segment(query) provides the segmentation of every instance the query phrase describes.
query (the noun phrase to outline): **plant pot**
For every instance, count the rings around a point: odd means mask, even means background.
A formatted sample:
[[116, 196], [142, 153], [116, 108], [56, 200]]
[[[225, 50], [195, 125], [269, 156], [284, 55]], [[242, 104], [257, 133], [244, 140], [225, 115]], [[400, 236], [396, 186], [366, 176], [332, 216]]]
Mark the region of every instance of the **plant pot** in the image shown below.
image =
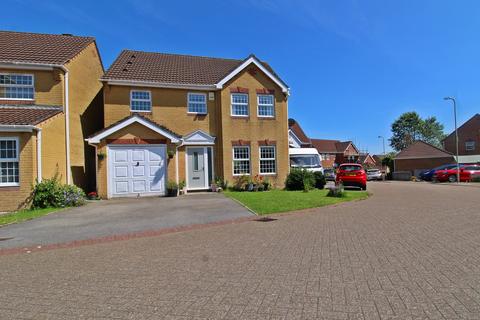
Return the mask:
[[253, 191], [254, 189], [254, 184], [253, 183], [249, 183], [247, 186], [247, 191]]
[[178, 188], [173, 188], [175, 189], [167, 189], [167, 197], [177, 197], [178, 195]]

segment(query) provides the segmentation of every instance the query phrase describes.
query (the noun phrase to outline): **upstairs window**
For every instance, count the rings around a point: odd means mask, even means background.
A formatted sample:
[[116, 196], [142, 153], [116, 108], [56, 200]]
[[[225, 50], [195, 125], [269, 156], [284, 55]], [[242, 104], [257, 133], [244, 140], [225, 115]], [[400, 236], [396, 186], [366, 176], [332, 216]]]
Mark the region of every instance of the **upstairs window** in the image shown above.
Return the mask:
[[475, 141], [466, 141], [465, 144], [465, 150], [468, 151], [474, 151], [475, 149]]
[[150, 112], [151, 110], [151, 95], [150, 91], [131, 91], [130, 103], [131, 111], [140, 112]]
[[34, 100], [34, 79], [33, 75], [23, 74], [0, 74], [0, 99], [25, 100]]
[[206, 94], [202, 93], [188, 93], [188, 113], [205, 114], [207, 114]]
[[276, 164], [275, 147], [273, 146], [261, 146], [260, 149], [260, 173], [263, 174], [275, 174], [276, 172]]
[[234, 116], [242, 116], [246, 117], [249, 115], [248, 98], [248, 94], [234, 93], [235, 94], [231, 94], [231, 115]]
[[275, 116], [274, 103], [274, 99], [273, 95], [259, 95], [257, 96], [258, 104], [258, 116], [261, 117], [273, 117]]
[[19, 139], [14, 137], [6, 137], [4, 138], [0, 137], [0, 186], [19, 186]]
[[250, 148], [248, 147], [233, 147], [233, 175], [246, 175], [250, 174]]

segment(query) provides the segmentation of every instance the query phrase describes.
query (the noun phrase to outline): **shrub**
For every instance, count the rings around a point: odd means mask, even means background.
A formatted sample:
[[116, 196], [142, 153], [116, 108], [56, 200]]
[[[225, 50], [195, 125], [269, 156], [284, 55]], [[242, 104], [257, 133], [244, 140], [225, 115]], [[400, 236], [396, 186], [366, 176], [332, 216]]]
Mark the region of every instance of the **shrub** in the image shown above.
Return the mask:
[[167, 182], [167, 189], [170, 190], [174, 190], [178, 189], [178, 185], [175, 181], [171, 181], [171, 180]]
[[215, 180], [216, 185], [220, 187], [224, 190], [227, 190], [228, 188], [228, 181], [223, 179], [222, 177], [216, 177]]
[[32, 208], [62, 207], [75, 206], [79, 206], [85, 204], [85, 194], [83, 190], [73, 185], [62, 185], [58, 179], [58, 173], [55, 176], [49, 179], [45, 179], [41, 182], [37, 182], [33, 188], [32, 201]]
[[324, 189], [324, 188], [326, 184], [326, 180], [323, 173], [319, 171], [315, 172], [314, 171], [315, 184], [315, 188], [320, 189]]
[[232, 189], [235, 191], [243, 191], [247, 190], [248, 186], [248, 185], [250, 182], [250, 177], [246, 175], [241, 175], [243, 176], [236, 177], [233, 184]]
[[327, 193], [327, 197], [340, 197], [338, 198], [345, 196], [344, 191], [344, 189], [343, 184], [339, 184], [329, 188], [329, 192]]
[[265, 178], [263, 182], [263, 187], [264, 191], [267, 191], [271, 189], [271, 184], [268, 178]]
[[312, 172], [308, 171], [304, 169], [293, 168], [287, 177], [285, 184], [286, 190], [302, 190], [307, 191], [315, 186], [315, 178]]

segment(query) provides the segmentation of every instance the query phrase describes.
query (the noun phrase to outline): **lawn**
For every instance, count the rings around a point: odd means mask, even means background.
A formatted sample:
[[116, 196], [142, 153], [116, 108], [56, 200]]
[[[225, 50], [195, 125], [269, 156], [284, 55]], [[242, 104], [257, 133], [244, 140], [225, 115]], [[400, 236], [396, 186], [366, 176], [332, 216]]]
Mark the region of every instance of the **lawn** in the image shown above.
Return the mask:
[[48, 214], [63, 209], [61, 208], [46, 208], [42, 209], [22, 210], [2, 215], [0, 215], [0, 226], [7, 224], [20, 222], [32, 219], [43, 216]]
[[316, 189], [309, 192], [297, 191], [274, 190], [266, 192], [240, 192], [226, 191], [225, 195], [238, 201], [255, 212], [260, 215], [318, 207], [354, 200], [364, 199], [368, 197], [367, 191], [344, 191], [345, 196], [340, 198], [327, 197], [328, 190], [318, 190]]

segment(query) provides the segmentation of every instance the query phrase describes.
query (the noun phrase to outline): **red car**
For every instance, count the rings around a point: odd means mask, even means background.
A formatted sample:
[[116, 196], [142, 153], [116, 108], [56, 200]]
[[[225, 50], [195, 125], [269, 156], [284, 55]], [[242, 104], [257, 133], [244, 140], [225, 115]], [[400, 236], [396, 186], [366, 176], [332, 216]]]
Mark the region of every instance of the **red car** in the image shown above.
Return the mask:
[[364, 169], [361, 165], [357, 164], [345, 163], [347, 164], [341, 164], [338, 169], [336, 177], [336, 182], [341, 182], [345, 186], [352, 186], [361, 188], [362, 190], [366, 190], [367, 186], [367, 177], [366, 173]]
[[[437, 170], [434, 175], [434, 181], [443, 182], [457, 182], [457, 167], [455, 167], [448, 169], [441, 170]], [[480, 176], [480, 165], [460, 165], [460, 182], [468, 182], [472, 180], [472, 175], [476, 175]]]

